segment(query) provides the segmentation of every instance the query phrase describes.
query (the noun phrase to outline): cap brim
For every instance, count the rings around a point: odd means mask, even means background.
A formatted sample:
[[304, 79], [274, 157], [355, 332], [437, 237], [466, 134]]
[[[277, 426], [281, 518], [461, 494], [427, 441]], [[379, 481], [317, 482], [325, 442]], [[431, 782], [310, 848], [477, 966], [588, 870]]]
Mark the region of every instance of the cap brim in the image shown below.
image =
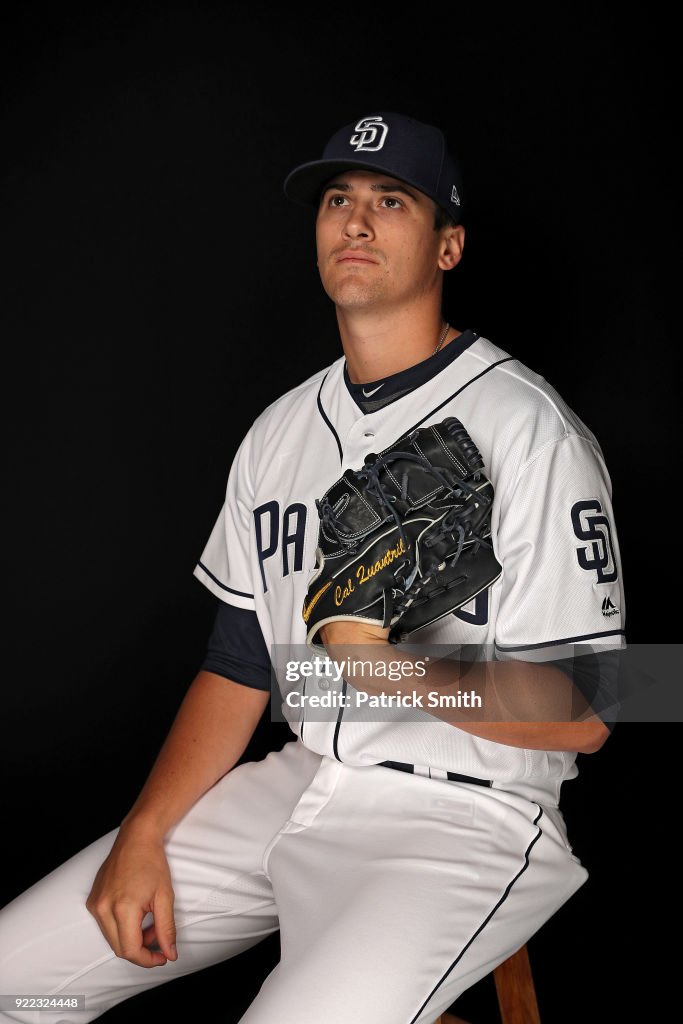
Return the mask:
[[[284, 194], [291, 200], [309, 206], [318, 207], [324, 184], [336, 174], [349, 169], [362, 169], [395, 176], [391, 171], [377, 163], [365, 160], [343, 159], [345, 160], [319, 160], [301, 165], [293, 170], [284, 181]], [[414, 184], [406, 179], [401, 178], [408, 184]]]

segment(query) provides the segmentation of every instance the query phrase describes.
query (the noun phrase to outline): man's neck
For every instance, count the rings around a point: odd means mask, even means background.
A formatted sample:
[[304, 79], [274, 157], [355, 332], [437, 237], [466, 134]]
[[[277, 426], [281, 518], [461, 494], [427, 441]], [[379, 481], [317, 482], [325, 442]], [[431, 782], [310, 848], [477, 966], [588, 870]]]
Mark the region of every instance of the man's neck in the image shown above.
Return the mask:
[[[397, 373], [426, 359], [434, 353], [444, 335], [445, 322], [439, 310], [416, 311], [387, 314], [378, 313], [361, 315], [338, 310], [337, 315], [339, 330], [350, 380], [354, 383], [366, 383]], [[442, 349], [462, 332], [450, 328], [442, 344]]]

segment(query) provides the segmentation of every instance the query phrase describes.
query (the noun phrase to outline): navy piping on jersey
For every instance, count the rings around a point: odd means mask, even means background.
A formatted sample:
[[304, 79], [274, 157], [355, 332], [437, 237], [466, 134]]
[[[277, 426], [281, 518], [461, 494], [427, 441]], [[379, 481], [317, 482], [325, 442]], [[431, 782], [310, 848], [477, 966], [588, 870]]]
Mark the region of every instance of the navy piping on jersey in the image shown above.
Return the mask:
[[477, 375], [468, 380], [465, 384], [446, 399], [430, 411], [405, 432], [408, 433], [416, 429], [437, 411], [445, 406], [472, 384], [488, 373], [502, 364], [509, 361], [513, 361], [515, 357], [509, 356], [491, 364]]
[[524, 863], [518, 873], [510, 882], [499, 900], [478, 928], [464, 945], [456, 958], [447, 969], [408, 1024], [415, 1024], [429, 1002], [445, 981], [448, 976], [456, 966], [475, 939], [489, 922], [495, 913], [507, 898], [514, 884], [528, 868], [531, 850], [543, 833], [541, 828], [538, 824], [543, 813], [542, 807], [536, 804], [539, 809], [538, 815], [534, 820], [533, 824], [537, 826], [537, 832], [529, 844], [524, 855]]
[[199, 567], [222, 589], [237, 596], [246, 597], [244, 598], [254, 599], [254, 594], [238, 591], [224, 584], [200, 561], [198, 563]]
[[338, 742], [341, 724], [343, 716], [345, 700], [348, 685], [346, 680], [343, 680], [341, 706], [339, 709], [333, 738], [333, 752], [335, 757], [341, 762], [342, 760], [339, 753], [338, 746]]
[[[303, 713], [302, 715], [300, 731], [300, 738], [303, 743], [304, 735], [305, 716]], [[305, 677], [304, 680], [302, 694], [302, 704], [304, 703], [306, 692], [306, 687], [307, 681]]]
[[340, 440], [335, 428], [325, 412], [321, 400], [321, 396], [322, 388], [328, 375], [327, 373], [321, 383], [317, 398], [317, 405], [323, 420], [331, 431], [335, 439], [339, 451], [340, 463], [343, 463], [343, 452]]
[[621, 629], [599, 632], [549, 641], [518, 646], [505, 646], [495, 643], [496, 649], [509, 652], [514, 651], [519, 651], [534, 650], [571, 643], [603, 637], [618, 635], [625, 635], [625, 631]]

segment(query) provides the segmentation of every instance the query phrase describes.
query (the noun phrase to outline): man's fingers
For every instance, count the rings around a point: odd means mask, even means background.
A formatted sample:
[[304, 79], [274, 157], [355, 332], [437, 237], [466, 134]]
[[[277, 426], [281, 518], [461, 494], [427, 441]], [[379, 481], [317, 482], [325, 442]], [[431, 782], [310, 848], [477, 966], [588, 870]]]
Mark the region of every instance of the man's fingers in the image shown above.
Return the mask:
[[158, 945], [155, 923], [153, 922], [145, 927], [142, 932], [143, 940], [143, 944], [148, 948], [154, 945]]
[[[153, 922], [143, 929], [143, 945], [148, 948], [161, 946], [157, 932], [156, 924]], [[168, 958], [171, 959], [177, 959], [176, 955]]]
[[137, 907], [129, 903], [114, 905], [113, 914], [116, 923], [117, 941], [112, 947], [117, 955], [139, 966], [147, 968], [164, 965], [168, 959], [164, 953], [147, 949], [143, 944], [141, 923], [145, 913], [142, 908]]
[[173, 911], [174, 898], [173, 891], [164, 889], [159, 891], [155, 898], [153, 910], [156, 939], [161, 950], [168, 959], [173, 961], [177, 960], [176, 937], [176, 929]]

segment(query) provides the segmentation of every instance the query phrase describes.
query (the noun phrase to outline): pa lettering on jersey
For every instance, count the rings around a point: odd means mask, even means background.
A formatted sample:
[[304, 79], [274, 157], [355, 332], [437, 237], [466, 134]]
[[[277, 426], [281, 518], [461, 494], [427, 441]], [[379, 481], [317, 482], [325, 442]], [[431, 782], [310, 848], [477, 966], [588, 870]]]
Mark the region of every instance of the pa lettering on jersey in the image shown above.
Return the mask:
[[275, 572], [279, 578], [283, 578], [294, 572], [301, 572], [304, 566], [307, 508], [303, 502], [292, 502], [282, 509], [279, 501], [271, 500], [253, 509], [256, 547], [264, 595], [269, 590], [266, 575], [266, 562], [270, 572]]

